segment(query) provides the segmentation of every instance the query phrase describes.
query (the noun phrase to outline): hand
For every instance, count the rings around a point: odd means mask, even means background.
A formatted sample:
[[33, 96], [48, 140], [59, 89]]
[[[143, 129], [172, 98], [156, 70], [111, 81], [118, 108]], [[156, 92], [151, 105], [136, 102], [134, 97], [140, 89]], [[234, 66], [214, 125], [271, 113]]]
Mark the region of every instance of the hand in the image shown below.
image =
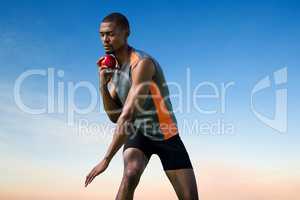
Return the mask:
[[103, 159], [100, 163], [96, 165], [86, 177], [85, 183], [85, 187], [93, 181], [93, 179], [101, 173], [105, 171], [109, 164], [109, 161], [107, 159]]

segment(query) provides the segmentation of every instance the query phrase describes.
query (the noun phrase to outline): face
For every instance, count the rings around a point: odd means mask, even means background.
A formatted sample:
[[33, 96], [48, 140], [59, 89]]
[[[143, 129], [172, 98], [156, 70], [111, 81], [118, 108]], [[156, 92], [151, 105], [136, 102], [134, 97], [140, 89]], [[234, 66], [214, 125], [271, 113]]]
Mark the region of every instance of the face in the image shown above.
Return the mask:
[[127, 31], [117, 26], [115, 22], [102, 22], [100, 26], [100, 35], [103, 46], [106, 53], [111, 53], [115, 52], [119, 49], [123, 47], [127, 42]]

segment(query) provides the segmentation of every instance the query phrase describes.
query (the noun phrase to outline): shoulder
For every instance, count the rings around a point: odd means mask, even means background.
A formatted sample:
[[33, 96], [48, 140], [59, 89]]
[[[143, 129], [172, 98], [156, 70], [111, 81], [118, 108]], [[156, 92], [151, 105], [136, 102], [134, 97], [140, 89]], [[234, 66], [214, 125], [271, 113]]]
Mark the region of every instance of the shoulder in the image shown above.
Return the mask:
[[135, 66], [131, 68], [131, 73], [134, 79], [134, 76], [150, 76], [152, 77], [155, 73], [155, 66], [153, 62], [150, 58], [143, 58], [139, 60]]
[[152, 56], [151, 56], [147, 53], [141, 50], [139, 50], [134, 48], [133, 47], [130, 55], [130, 59], [131, 71], [135, 70], [135, 68], [149, 68], [144, 70], [155, 70], [156, 61], [154, 60]]

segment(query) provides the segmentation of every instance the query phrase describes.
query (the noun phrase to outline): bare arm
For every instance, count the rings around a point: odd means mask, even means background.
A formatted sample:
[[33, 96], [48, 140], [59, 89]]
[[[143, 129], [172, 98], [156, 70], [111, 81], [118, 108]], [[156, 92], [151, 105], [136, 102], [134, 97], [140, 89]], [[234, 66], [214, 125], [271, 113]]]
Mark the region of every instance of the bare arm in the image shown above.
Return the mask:
[[86, 186], [98, 175], [104, 171], [108, 167], [109, 163], [113, 157], [120, 148], [126, 141], [129, 136], [128, 130], [129, 130], [132, 122], [133, 122], [135, 115], [138, 111], [139, 107], [144, 104], [145, 98], [140, 98], [149, 94], [149, 84], [152, 80], [152, 78], [155, 72], [155, 67], [150, 59], [145, 59], [140, 61], [134, 69], [132, 69], [132, 85], [129, 91], [127, 98], [120, 116], [117, 121], [117, 126], [114, 132], [113, 138], [111, 143], [109, 146], [104, 158], [89, 174], [86, 179]]
[[110, 161], [114, 155], [125, 142], [130, 134], [133, 132], [128, 132], [133, 121], [134, 117], [140, 106], [144, 104], [144, 98], [141, 98], [149, 93], [149, 84], [151, 81], [154, 74], [155, 70], [154, 66], [151, 60], [147, 59], [143, 59], [132, 71], [132, 85], [130, 89], [124, 106], [121, 114], [117, 122], [117, 126], [111, 143], [105, 156]]
[[112, 88], [110, 92], [108, 88], [108, 83], [112, 81], [111, 80], [112, 74], [109, 74], [105, 72], [105, 69], [104, 69], [99, 72], [100, 80], [100, 92], [102, 97], [104, 109], [106, 112], [110, 120], [114, 123], [116, 123], [121, 113], [122, 109], [122, 105], [116, 93], [116, 91], [114, 85], [112, 84], [113, 87]]

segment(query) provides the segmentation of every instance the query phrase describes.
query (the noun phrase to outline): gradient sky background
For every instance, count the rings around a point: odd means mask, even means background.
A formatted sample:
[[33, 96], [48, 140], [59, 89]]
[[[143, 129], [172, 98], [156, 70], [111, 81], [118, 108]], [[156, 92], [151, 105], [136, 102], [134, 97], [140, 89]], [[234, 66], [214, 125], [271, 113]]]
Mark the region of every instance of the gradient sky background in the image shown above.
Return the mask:
[[[83, 187], [85, 176], [104, 154], [111, 139], [111, 133], [107, 130], [113, 126], [103, 112], [102, 101], [99, 99], [95, 108], [87, 114], [75, 114], [75, 122], [73, 126], [67, 126], [67, 109], [68, 103], [67, 84], [71, 82], [88, 81], [96, 88], [98, 87], [96, 60], [103, 53], [98, 32], [99, 21], [107, 14], [114, 11], [121, 12], [128, 16], [131, 26], [130, 44], [149, 53], [157, 59], [162, 66], [168, 81], [177, 83], [183, 88], [181, 97], [183, 106], [176, 114], [180, 128], [180, 133], [192, 160], [195, 170], [201, 199], [206, 200], [294, 200], [299, 199], [300, 179], [299, 145], [300, 138], [297, 127], [299, 123], [299, 86], [297, 82], [300, 70], [300, 1], [116, 1], [40, 1], [20, 0], [7, 2], [2, 1], [0, 9], [0, 72], [1, 76], [0, 87], [0, 160], [0, 199], [14, 200], [25, 199], [113, 199], [121, 180], [123, 166], [120, 151], [112, 161], [108, 170], [100, 176], [87, 188]], [[58, 82], [65, 84], [65, 113], [57, 113], [57, 101], [55, 105], [55, 113], [35, 115], [23, 112], [16, 104], [14, 98], [14, 85], [17, 78], [26, 70], [35, 69], [47, 70], [49, 68], [65, 71], [63, 77], [55, 77], [55, 94], [57, 99], [57, 88]], [[269, 127], [256, 118], [250, 107], [250, 96], [252, 88], [261, 79], [284, 67], [288, 68], [288, 83], [279, 88], [288, 88], [288, 132], [281, 133]], [[163, 171], [158, 157], [153, 156], [142, 177], [136, 193], [136, 199], [148, 200], [153, 199], [176, 199], [175, 194]], [[189, 113], [187, 108], [192, 101], [187, 92], [192, 90], [203, 81], [208, 81], [216, 85], [220, 92], [222, 83], [235, 82], [227, 91], [225, 113], [220, 112], [220, 100], [215, 99], [199, 100], [198, 104], [204, 109], [218, 109], [216, 114], [205, 114], [197, 112], [193, 105]], [[21, 89], [21, 97], [25, 104], [35, 108], [47, 107], [47, 77], [32, 76], [25, 81]], [[233, 134], [218, 135], [211, 133], [191, 131], [183, 124], [196, 122], [203, 124], [221, 122], [225, 124], [232, 124], [234, 128]], [[270, 117], [274, 115], [276, 86], [272, 86], [255, 96], [256, 109]], [[76, 93], [74, 101], [77, 107], [83, 108], [89, 105], [91, 98], [87, 90], [81, 87]], [[89, 121], [91, 130], [87, 132], [78, 132], [78, 122], [81, 118]], [[203, 87], [200, 94], [212, 94], [212, 89]], [[172, 98], [173, 106], [177, 108], [180, 102], [178, 98]], [[175, 87], [170, 87], [171, 94], [178, 93]], [[94, 125], [102, 126], [101, 130], [92, 130]], [[187, 79], [187, 68], [189, 68], [191, 76]], [[187, 91], [187, 82], [191, 82], [191, 88]]]

